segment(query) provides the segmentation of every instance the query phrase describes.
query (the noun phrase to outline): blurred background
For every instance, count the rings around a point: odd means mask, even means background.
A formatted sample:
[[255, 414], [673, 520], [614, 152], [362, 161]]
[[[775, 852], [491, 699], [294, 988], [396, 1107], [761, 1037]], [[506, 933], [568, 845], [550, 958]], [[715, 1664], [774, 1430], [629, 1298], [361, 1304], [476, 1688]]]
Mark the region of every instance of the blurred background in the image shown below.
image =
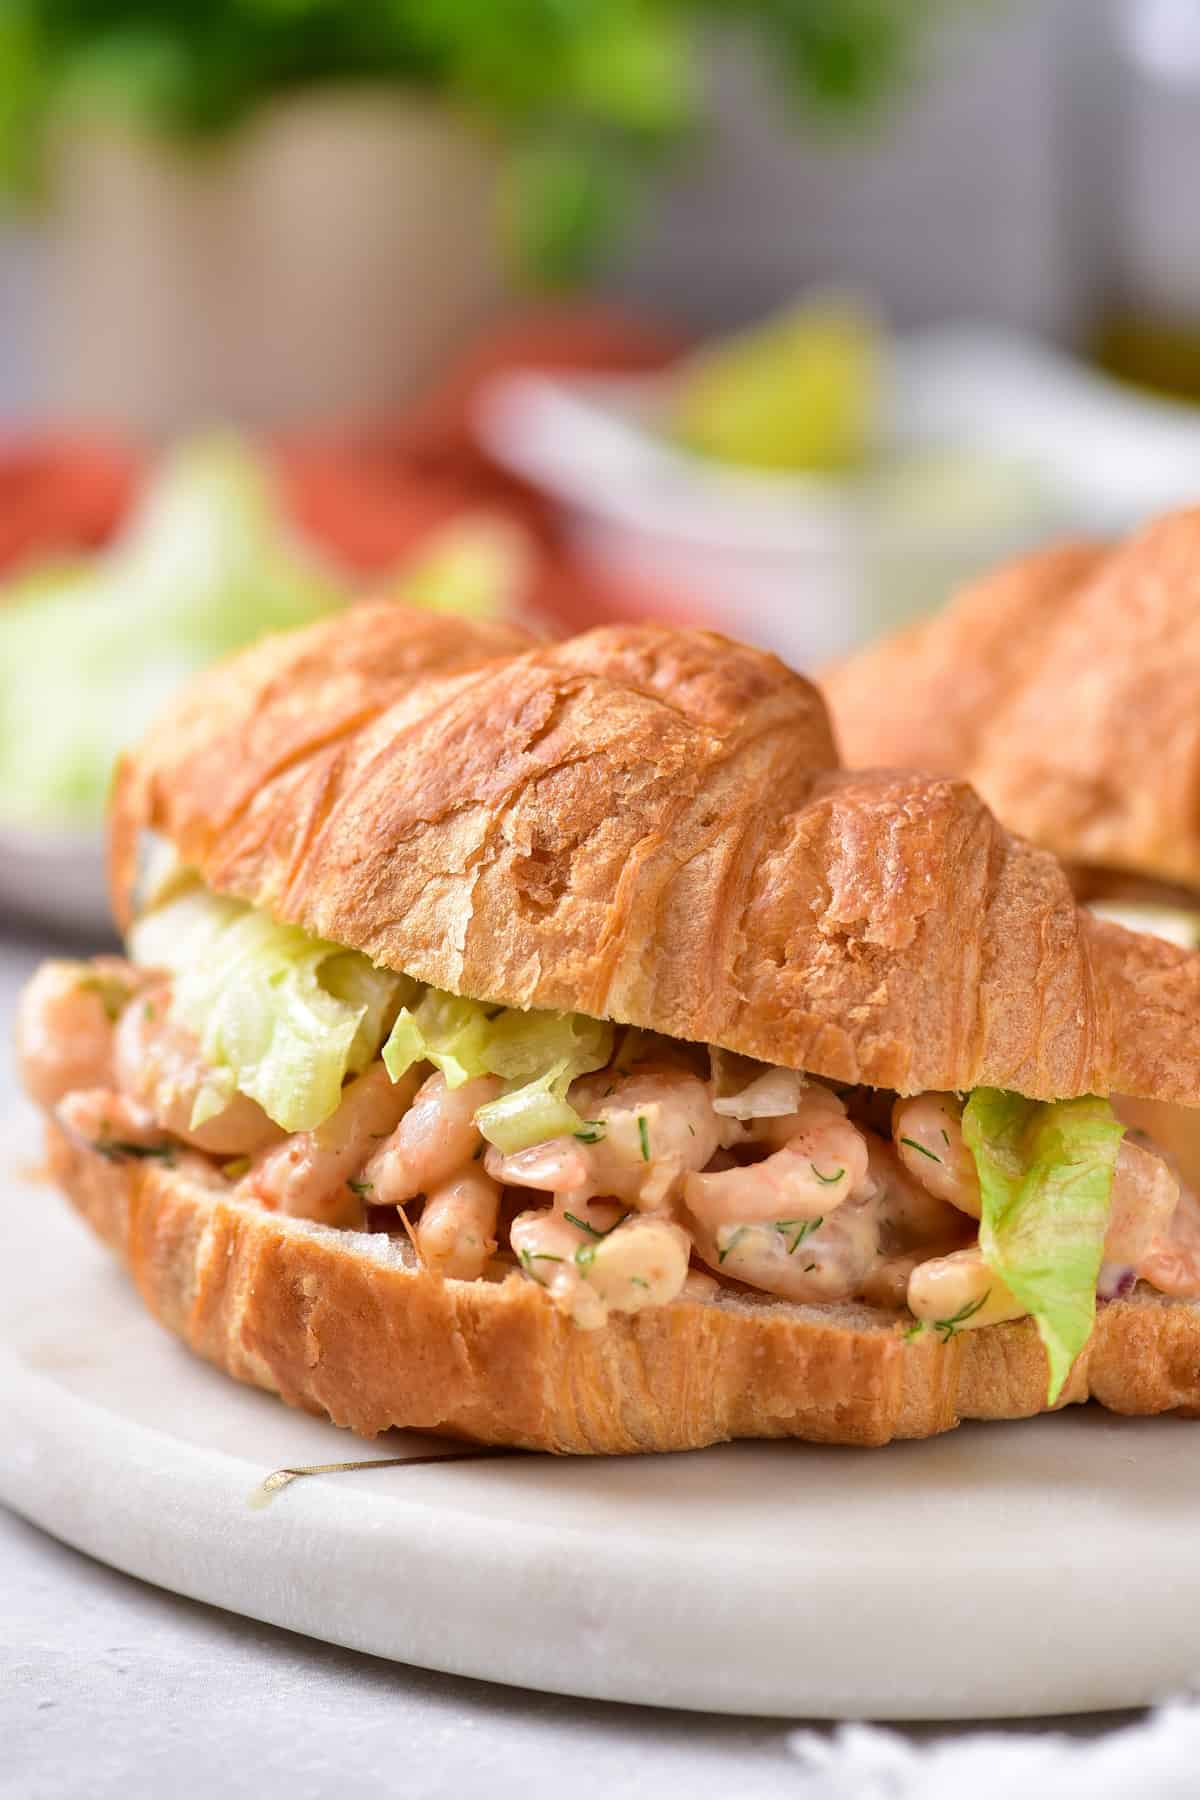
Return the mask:
[[646, 614], [697, 621], [764, 643], [809, 669], [923, 609], [1005, 552], [1071, 531], [1110, 532], [1200, 491], [1200, 4], [1195, 0], [372, 0], [0, 0], [0, 900], [69, 926], [100, 925], [99, 822], [113, 757], [192, 669], [261, 633], [376, 593], [466, 614], [510, 613], [546, 633]]

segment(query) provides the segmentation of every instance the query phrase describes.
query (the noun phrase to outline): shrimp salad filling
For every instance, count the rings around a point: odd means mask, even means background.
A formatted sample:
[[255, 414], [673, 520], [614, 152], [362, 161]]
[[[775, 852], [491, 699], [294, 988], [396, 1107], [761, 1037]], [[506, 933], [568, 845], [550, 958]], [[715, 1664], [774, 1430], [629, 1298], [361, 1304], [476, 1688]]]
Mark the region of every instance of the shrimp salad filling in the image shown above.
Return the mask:
[[886, 1094], [576, 1015], [525, 1013], [441, 994], [186, 881], [134, 925], [128, 957], [45, 964], [23, 994], [18, 1048], [26, 1087], [69, 1134], [115, 1162], [160, 1159], [258, 1207], [339, 1227], [407, 1235], [425, 1269], [454, 1280], [526, 1278], [581, 1329], [683, 1297], [760, 1296], [813, 1305], [858, 1301], [894, 1311], [908, 1336], [953, 1334], [1032, 1314], [1047, 1348], [1053, 1399], [1092, 1330], [1096, 1302], [1126, 1295], [1140, 1279], [1166, 1295], [1200, 1297], [1200, 1208], [1167, 1157], [1119, 1119], [1120, 1105], [1092, 1098], [1040, 1103], [1002, 1092]]

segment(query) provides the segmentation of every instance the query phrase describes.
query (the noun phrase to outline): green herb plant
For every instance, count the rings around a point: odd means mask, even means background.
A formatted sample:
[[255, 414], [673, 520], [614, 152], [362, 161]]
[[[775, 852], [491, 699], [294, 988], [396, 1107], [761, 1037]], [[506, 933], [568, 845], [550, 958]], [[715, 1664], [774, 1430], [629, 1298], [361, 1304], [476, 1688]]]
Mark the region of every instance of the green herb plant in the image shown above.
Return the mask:
[[438, 94], [481, 115], [505, 135], [499, 223], [516, 265], [546, 285], [565, 285], [587, 274], [625, 231], [646, 176], [669, 149], [689, 141], [706, 117], [705, 52], [719, 32], [751, 43], [790, 102], [828, 116], [859, 117], [914, 68], [918, 43], [934, 18], [965, 0], [201, 0], [3, 0], [0, 4], [0, 186], [17, 195], [35, 190], [47, 127], [62, 115], [104, 114], [153, 133], [196, 140], [230, 131], [269, 98], [332, 83], [381, 83]]

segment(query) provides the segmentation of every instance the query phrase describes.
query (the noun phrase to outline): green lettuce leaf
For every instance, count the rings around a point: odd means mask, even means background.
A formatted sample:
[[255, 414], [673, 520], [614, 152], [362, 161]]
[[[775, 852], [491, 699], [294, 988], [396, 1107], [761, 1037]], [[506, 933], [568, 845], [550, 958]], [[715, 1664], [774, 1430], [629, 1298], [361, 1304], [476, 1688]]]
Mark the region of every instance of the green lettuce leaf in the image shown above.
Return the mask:
[[255, 1100], [288, 1133], [317, 1127], [337, 1108], [345, 1076], [362, 1068], [377, 1052], [386, 1021], [413, 984], [299, 928], [278, 924], [263, 912], [195, 887], [146, 914], [133, 926], [128, 947], [135, 962], [168, 970], [173, 976], [172, 1015], [195, 1033], [212, 1074], [192, 1113], [194, 1127], [221, 1110], [237, 1090]]
[[565, 1099], [571, 1081], [606, 1064], [612, 1055], [612, 1025], [580, 1015], [499, 1009], [430, 989], [415, 1007], [401, 1010], [382, 1053], [392, 1080], [398, 1080], [415, 1062], [428, 1061], [442, 1071], [450, 1088], [487, 1073], [504, 1078], [507, 1091], [478, 1110], [475, 1121], [486, 1138], [506, 1153], [582, 1128], [582, 1121]]
[[564, 1097], [572, 1076], [567, 1065], [560, 1062], [535, 1079], [503, 1094], [476, 1111], [476, 1123], [484, 1137], [506, 1155], [558, 1137], [572, 1135], [584, 1131], [584, 1121]]
[[409, 977], [374, 967], [367, 958], [275, 920], [239, 901], [211, 894], [192, 877], [173, 872], [163, 899], [140, 917], [129, 935], [132, 960], [168, 971], [173, 979], [172, 1015], [196, 1035], [210, 1072], [191, 1119], [195, 1127], [222, 1110], [237, 1091], [250, 1096], [287, 1132], [314, 1129], [336, 1109], [344, 1080], [381, 1054], [393, 1082], [418, 1063], [431, 1063], [453, 1088], [486, 1073], [501, 1077], [505, 1090], [475, 1115], [483, 1135], [507, 1153], [584, 1127], [565, 1097], [573, 1079], [606, 1065], [612, 1055], [613, 1026], [581, 1015], [504, 1009], [422, 987]]
[[484, 1137], [507, 1155], [554, 1137], [582, 1132], [585, 1123], [565, 1099], [572, 1080], [605, 1066], [611, 1060], [614, 1034], [611, 1024], [578, 1014], [507, 1011], [493, 1023], [487, 1054], [493, 1072], [507, 1079], [506, 1093], [479, 1109], [475, 1120]]
[[1074, 1361], [1089, 1340], [1094, 1324], [1096, 1287], [1109, 1215], [1114, 1171], [1124, 1129], [1107, 1101], [1091, 1097], [1042, 1104], [1001, 1090], [983, 1088], [972, 1093], [963, 1114], [964, 1137], [975, 1158], [981, 1189], [980, 1246], [983, 1258], [1033, 1316], [1049, 1358], [1049, 1403], [1057, 1401]]
[[449, 1088], [456, 1088], [473, 1078], [491, 1072], [485, 1050], [493, 1008], [429, 988], [415, 1007], [403, 1007], [383, 1048], [383, 1060], [393, 1082], [398, 1081], [415, 1064], [427, 1060], [443, 1073]]

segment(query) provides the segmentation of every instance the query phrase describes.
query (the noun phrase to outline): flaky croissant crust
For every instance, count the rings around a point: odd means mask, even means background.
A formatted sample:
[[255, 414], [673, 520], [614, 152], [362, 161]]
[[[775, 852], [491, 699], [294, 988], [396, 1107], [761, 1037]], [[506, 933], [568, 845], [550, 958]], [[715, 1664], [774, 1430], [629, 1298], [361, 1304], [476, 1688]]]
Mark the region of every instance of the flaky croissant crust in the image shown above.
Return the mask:
[[381, 601], [258, 646], [198, 679], [119, 772], [112, 815], [111, 867], [117, 917], [128, 921], [140, 831], [165, 835], [211, 886], [444, 989], [513, 1006], [571, 1009], [734, 1050], [838, 1080], [912, 1091], [999, 1085], [1039, 1098], [1114, 1091], [1200, 1105], [1194, 1022], [1200, 1014], [1200, 959], [1080, 913], [1056, 861], [1005, 832], [966, 783], [941, 777], [841, 771], [818, 692], [772, 656], [703, 632], [651, 626], [615, 626], [546, 646], [511, 628], [430, 616]]
[[[80, 1214], [122, 1258], [150, 1312], [195, 1351], [233, 1376], [369, 1437], [396, 1425], [560, 1453], [623, 1453], [691, 1449], [737, 1437], [793, 1438], [865, 1446], [937, 1434], [965, 1419], [1020, 1419], [1046, 1410], [1046, 1356], [1030, 1319], [955, 1334], [911, 1333], [908, 1316], [859, 1305], [805, 1307], [778, 1301], [684, 1301], [612, 1318], [600, 1332], [579, 1331], [556, 1310], [540, 1287], [515, 1275], [502, 1282], [446, 1280], [416, 1269], [402, 1244], [273, 1215], [215, 1194], [180, 1171], [151, 1164], [116, 1165], [49, 1124], [47, 1144], [50, 1171]], [[1139, 1414], [1200, 1410], [1200, 1306], [1139, 1290], [1099, 1309], [1092, 1341], [1076, 1362], [1059, 1404], [1095, 1399], [1115, 1412]]]
[[1011, 563], [970, 587], [943, 612], [829, 670], [822, 679], [845, 757], [855, 767], [901, 762], [969, 780], [1006, 824], [1069, 862], [1200, 890], [1200, 508], [1165, 515], [1111, 549], [1095, 544], [1069, 544]]

